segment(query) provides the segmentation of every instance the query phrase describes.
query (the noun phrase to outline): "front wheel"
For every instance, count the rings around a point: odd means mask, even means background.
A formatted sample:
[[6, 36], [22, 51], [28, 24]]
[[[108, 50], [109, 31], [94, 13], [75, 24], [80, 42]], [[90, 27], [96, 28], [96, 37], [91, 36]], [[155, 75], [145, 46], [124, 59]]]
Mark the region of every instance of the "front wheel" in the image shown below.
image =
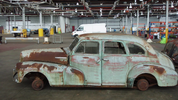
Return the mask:
[[43, 80], [42, 80], [38, 77], [36, 77], [32, 83], [32, 88], [37, 91], [42, 90], [44, 88], [44, 84]]
[[141, 91], [145, 91], [149, 88], [149, 84], [147, 80], [145, 79], [139, 79], [137, 83], [137, 88]]

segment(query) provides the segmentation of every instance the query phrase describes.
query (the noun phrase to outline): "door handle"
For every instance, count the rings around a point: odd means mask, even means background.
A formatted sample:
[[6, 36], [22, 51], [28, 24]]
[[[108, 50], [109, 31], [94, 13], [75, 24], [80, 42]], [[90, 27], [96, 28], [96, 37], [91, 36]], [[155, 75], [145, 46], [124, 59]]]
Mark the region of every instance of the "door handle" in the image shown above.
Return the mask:
[[89, 59], [89, 57], [82, 57], [85, 59]]
[[100, 59], [95, 62], [98, 63], [101, 61], [101, 60]]
[[101, 59], [104, 61], [109, 61], [109, 59]]

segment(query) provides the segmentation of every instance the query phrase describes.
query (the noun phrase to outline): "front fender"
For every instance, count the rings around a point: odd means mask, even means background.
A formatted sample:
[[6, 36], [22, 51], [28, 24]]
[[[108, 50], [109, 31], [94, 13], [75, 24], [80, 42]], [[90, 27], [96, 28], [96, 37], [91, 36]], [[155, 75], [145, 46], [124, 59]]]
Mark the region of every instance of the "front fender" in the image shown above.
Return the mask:
[[154, 76], [156, 78], [158, 86], [166, 87], [169, 86], [173, 86], [177, 85], [177, 83], [178, 77], [176, 71], [170, 68], [164, 67], [166, 66], [156, 65], [138, 65], [134, 67], [133, 67], [128, 74], [128, 87], [133, 87], [135, 79], [140, 75], [143, 74], [150, 74]]
[[18, 63], [16, 66], [16, 72], [17, 70], [16, 78], [16, 82], [18, 83], [22, 82], [23, 78], [29, 73], [38, 72], [42, 74], [47, 78], [50, 85], [50, 86], [57, 85], [63, 85], [63, 74], [64, 70], [68, 67], [67, 66], [53, 63], [36, 62], [33, 61], [30, 61], [26, 62]]

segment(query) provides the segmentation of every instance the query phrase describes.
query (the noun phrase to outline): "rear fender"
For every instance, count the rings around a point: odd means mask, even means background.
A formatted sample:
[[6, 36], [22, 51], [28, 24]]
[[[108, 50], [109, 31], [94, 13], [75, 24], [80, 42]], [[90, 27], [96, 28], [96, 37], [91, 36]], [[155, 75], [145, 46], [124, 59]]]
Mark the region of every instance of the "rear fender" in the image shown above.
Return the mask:
[[155, 77], [158, 85], [159, 86], [167, 87], [168, 86], [173, 86], [177, 85], [177, 79], [178, 81], [177, 72], [176, 74], [175, 70], [168, 68], [164, 66], [158, 65], [139, 65], [134, 67], [133, 67], [128, 74], [128, 87], [132, 88], [134, 84], [135, 79], [140, 75], [143, 74], [150, 74]]

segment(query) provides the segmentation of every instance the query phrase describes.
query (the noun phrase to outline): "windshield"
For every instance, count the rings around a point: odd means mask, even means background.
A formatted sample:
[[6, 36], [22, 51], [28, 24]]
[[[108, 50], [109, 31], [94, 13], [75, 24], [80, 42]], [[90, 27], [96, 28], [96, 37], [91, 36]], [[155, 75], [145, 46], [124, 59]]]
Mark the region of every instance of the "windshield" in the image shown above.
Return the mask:
[[74, 47], [75, 47], [79, 40], [78, 38], [75, 38], [71, 45], [69, 47], [70, 50], [72, 51]]
[[81, 26], [79, 27], [78, 27], [77, 31], [83, 31], [84, 28]]

